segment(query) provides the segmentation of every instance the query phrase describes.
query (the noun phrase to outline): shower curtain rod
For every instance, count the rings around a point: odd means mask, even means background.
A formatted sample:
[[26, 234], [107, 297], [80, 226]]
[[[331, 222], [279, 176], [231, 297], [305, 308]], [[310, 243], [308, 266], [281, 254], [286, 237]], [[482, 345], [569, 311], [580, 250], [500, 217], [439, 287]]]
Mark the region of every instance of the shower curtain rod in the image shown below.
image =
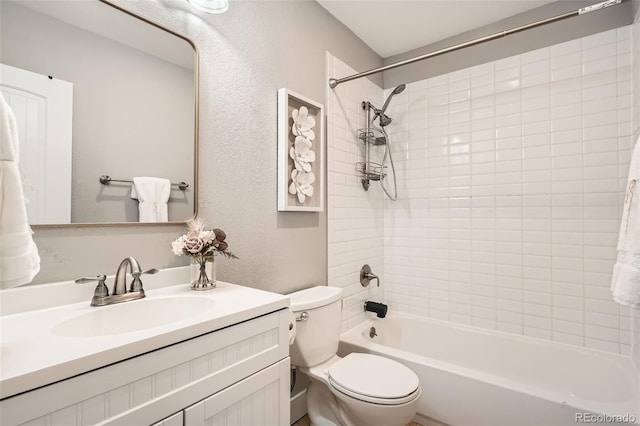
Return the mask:
[[404, 60], [374, 69], [338, 79], [334, 78], [329, 79], [329, 87], [333, 89], [339, 84], [396, 68], [464, 48], [530, 29], [540, 26], [603, 9], [615, 5], [620, 4], [623, 0], [606, 0], [606, 1], [552, 17], [485, 36], [469, 41], [461, 43], [412, 58]]

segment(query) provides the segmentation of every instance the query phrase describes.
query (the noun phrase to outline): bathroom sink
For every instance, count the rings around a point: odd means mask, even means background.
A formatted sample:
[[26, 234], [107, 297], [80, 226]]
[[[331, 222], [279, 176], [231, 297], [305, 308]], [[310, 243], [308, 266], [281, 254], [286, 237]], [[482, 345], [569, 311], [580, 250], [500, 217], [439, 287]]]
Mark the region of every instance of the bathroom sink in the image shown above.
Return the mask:
[[182, 297], [167, 297], [151, 299], [147, 298], [103, 307], [91, 308], [91, 311], [66, 320], [55, 326], [52, 331], [54, 335], [72, 337], [83, 337], [106, 336], [143, 330], [158, 327], [185, 320], [205, 312], [212, 308], [216, 304], [213, 300], [202, 297]]

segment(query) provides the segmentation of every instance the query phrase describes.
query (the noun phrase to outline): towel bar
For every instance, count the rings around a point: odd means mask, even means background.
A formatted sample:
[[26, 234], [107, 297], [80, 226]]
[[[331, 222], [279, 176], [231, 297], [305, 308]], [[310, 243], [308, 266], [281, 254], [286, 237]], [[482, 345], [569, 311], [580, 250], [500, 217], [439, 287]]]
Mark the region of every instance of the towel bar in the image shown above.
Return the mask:
[[[106, 175], [102, 175], [99, 179], [100, 183], [104, 185], [108, 185], [112, 182], [116, 182], [133, 183], [133, 181], [131, 180], [112, 179], [110, 176]], [[189, 187], [188, 183], [181, 181], [183, 182], [175, 183], [171, 183], [172, 186], [177, 186], [180, 190], [184, 191]]]

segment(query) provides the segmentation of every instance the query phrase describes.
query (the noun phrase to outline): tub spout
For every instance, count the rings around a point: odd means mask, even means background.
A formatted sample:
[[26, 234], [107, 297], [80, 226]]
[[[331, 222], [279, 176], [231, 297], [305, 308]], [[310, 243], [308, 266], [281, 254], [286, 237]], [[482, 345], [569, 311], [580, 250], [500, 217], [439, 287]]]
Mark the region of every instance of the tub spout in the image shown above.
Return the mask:
[[364, 305], [365, 312], [366, 311], [372, 312], [376, 314], [378, 318], [385, 318], [385, 317], [387, 313], [388, 306], [385, 304], [375, 302], [367, 301], [366, 301]]

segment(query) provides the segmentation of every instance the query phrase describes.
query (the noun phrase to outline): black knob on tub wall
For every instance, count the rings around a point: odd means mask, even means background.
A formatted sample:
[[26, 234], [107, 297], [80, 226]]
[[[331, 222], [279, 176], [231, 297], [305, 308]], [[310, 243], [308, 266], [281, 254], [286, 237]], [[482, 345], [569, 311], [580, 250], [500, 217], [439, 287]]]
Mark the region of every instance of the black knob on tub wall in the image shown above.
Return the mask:
[[378, 303], [376, 302], [366, 301], [364, 305], [365, 312], [366, 311], [376, 313], [377, 317], [379, 318], [383, 318], [385, 317], [387, 313], [388, 307], [386, 304]]

